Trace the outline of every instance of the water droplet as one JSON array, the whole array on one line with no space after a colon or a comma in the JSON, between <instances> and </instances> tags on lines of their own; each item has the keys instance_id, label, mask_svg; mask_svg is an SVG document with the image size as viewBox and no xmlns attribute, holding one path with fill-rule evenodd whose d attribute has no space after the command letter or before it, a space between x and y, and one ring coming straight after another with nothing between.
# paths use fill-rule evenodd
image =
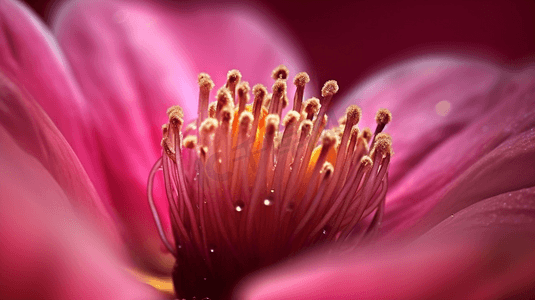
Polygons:
<instances>
[{"instance_id":1,"label":"water droplet","mask_svg":"<svg viewBox=\"0 0 535 300\"><path fill-rule=\"evenodd\" d=\"M212 244L209 244L208 247L210 253L214 253L216 248L216 246Z\"/></svg>"},{"instance_id":2,"label":"water droplet","mask_svg":"<svg viewBox=\"0 0 535 300\"><path fill-rule=\"evenodd\" d=\"M178 247L180 249L182 249L182 245L179 244Z\"/></svg>"},{"instance_id":3,"label":"water droplet","mask_svg":"<svg viewBox=\"0 0 535 300\"><path fill-rule=\"evenodd\" d=\"M266 198L263 203L264 203L265 206L271 206L272 205L272 201L271 200Z\"/></svg>"},{"instance_id":4,"label":"water droplet","mask_svg":"<svg viewBox=\"0 0 535 300\"><path fill-rule=\"evenodd\" d=\"M206 277L202 279L204 279L206 282L207 278Z\"/></svg>"},{"instance_id":5,"label":"water droplet","mask_svg":"<svg viewBox=\"0 0 535 300\"><path fill-rule=\"evenodd\" d=\"M454 216L454 214L450 214L452 215L449 217L453 218Z\"/></svg>"},{"instance_id":6,"label":"water droplet","mask_svg":"<svg viewBox=\"0 0 535 300\"><path fill-rule=\"evenodd\" d=\"M244 205L245 205L243 201L240 200L236 202L235 206L235 210L238 212L239 212L243 211L244 207Z\"/></svg>"},{"instance_id":7,"label":"water droplet","mask_svg":"<svg viewBox=\"0 0 535 300\"><path fill-rule=\"evenodd\" d=\"M327 232L324 228L322 232L324 235L327 234Z\"/></svg>"}]
</instances>

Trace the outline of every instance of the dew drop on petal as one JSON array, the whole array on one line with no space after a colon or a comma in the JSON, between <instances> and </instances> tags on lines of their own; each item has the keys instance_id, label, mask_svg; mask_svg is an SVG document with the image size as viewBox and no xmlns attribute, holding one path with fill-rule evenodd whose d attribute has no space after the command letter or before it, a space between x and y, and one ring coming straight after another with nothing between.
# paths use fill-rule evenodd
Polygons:
<instances>
[{"instance_id":1,"label":"dew drop on petal","mask_svg":"<svg viewBox=\"0 0 535 300\"><path fill-rule=\"evenodd\" d=\"M245 205L243 201L240 200L236 202L235 206L235 210L238 212L239 212L243 211L244 207L244 205Z\"/></svg>"}]
</instances>

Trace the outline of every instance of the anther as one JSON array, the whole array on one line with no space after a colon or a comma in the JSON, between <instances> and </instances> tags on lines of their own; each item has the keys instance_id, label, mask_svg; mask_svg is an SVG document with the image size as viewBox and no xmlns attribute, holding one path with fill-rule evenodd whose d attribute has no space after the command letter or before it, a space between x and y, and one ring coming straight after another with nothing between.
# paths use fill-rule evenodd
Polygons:
<instances>
[{"instance_id":1,"label":"anther","mask_svg":"<svg viewBox=\"0 0 535 300\"><path fill-rule=\"evenodd\" d=\"M366 172L367 171L371 170L372 166L373 168L373 163L372 159L368 156L363 156L360 161L360 163L362 170Z\"/></svg>"},{"instance_id":2,"label":"anther","mask_svg":"<svg viewBox=\"0 0 535 300\"><path fill-rule=\"evenodd\" d=\"M324 85L321 91L322 95L322 97L331 97L338 92L339 88L337 82L334 80L328 80Z\"/></svg>"},{"instance_id":3,"label":"anther","mask_svg":"<svg viewBox=\"0 0 535 300\"><path fill-rule=\"evenodd\" d=\"M236 99L235 98L236 87L240 81L242 77L241 73L238 70L235 69L231 70L227 73L227 82L225 86L229 91L232 98L232 99Z\"/></svg>"},{"instance_id":4,"label":"anther","mask_svg":"<svg viewBox=\"0 0 535 300\"><path fill-rule=\"evenodd\" d=\"M268 94L267 89L261 84L256 84L253 88L253 93L254 97L253 104L253 111L255 111L261 107L262 107L265 101Z\"/></svg>"},{"instance_id":5,"label":"anther","mask_svg":"<svg viewBox=\"0 0 535 300\"><path fill-rule=\"evenodd\" d=\"M285 80L288 78L289 74L289 70L286 66L282 65L278 65L272 72L272 78L276 80L279 79Z\"/></svg>"},{"instance_id":6,"label":"anther","mask_svg":"<svg viewBox=\"0 0 535 300\"><path fill-rule=\"evenodd\" d=\"M303 120L300 125L299 129L302 133L303 135L303 132L305 136L308 136L310 133L312 129L313 125L312 121L308 120Z\"/></svg>"},{"instance_id":7,"label":"anther","mask_svg":"<svg viewBox=\"0 0 535 300\"><path fill-rule=\"evenodd\" d=\"M280 116L284 99L283 99L286 94L287 87L286 82L286 81L281 79L277 79L274 84L272 88L273 94L270 102L269 111L270 114L276 114Z\"/></svg>"},{"instance_id":8,"label":"anther","mask_svg":"<svg viewBox=\"0 0 535 300\"><path fill-rule=\"evenodd\" d=\"M359 107L356 105L351 105L347 108L346 113L346 119L347 125L352 127L353 125L357 124L360 120L362 112L361 111L360 107Z\"/></svg>"},{"instance_id":9,"label":"anther","mask_svg":"<svg viewBox=\"0 0 535 300\"><path fill-rule=\"evenodd\" d=\"M390 154L392 149L392 141L391 136L385 133L381 133L376 136L376 139L373 147L371 156L374 157L375 154L381 155L381 157L387 154Z\"/></svg>"},{"instance_id":10,"label":"anther","mask_svg":"<svg viewBox=\"0 0 535 300\"><path fill-rule=\"evenodd\" d=\"M307 114L306 119L311 120L312 120L315 115L319 112L321 106L318 98L313 97L305 101L304 106L304 112Z\"/></svg>"},{"instance_id":11,"label":"anther","mask_svg":"<svg viewBox=\"0 0 535 300\"><path fill-rule=\"evenodd\" d=\"M336 145L337 141L338 141L337 136L332 130L326 130L322 136L321 143L322 143L322 147L329 148L335 145Z\"/></svg>"},{"instance_id":12,"label":"anther","mask_svg":"<svg viewBox=\"0 0 535 300\"><path fill-rule=\"evenodd\" d=\"M169 123L173 125L174 126L181 126L183 123L183 111L181 107L179 106L172 106L167 110L167 114L169 118Z\"/></svg>"},{"instance_id":13,"label":"anther","mask_svg":"<svg viewBox=\"0 0 535 300\"><path fill-rule=\"evenodd\" d=\"M233 104L230 92L227 88L222 88L220 89L219 89L216 97L217 101L216 111L215 115L218 120L220 119L220 114L223 108L227 106L233 105Z\"/></svg>"},{"instance_id":14,"label":"anther","mask_svg":"<svg viewBox=\"0 0 535 300\"><path fill-rule=\"evenodd\" d=\"M296 87L304 87L310 80L310 79L309 75L305 72L301 72L297 74L296 75L293 82Z\"/></svg>"},{"instance_id":15,"label":"anther","mask_svg":"<svg viewBox=\"0 0 535 300\"><path fill-rule=\"evenodd\" d=\"M208 117L207 112L209 100L209 95L211 90L213 89L214 85L213 81L207 73L200 73L198 76L198 82L200 90L199 91L199 101L198 112L197 127L199 127L202 121Z\"/></svg>"},{"instance_id":16,"label":"anther","mask_svg":"<svg viewBox=\"0 0 535 300\"><path fill-rule=\"evenodd\" d=\"M294 77L294 81L293 82L296 87L296 91L294 97L294 103L293 110L300 112L301 111L304 92L304 91L306 84L311 80L306 72L300 72Z\"/></svg>"},{"instance_id":17,"label":"anther","mask_svg":"<svg viewBox=\"0 0 535 300\"><path fill-rule=\"evenodd\" d=\"M380 133L381 133L385 126L391 121L392 117L392 115L388 109L381 108L383 109L379 109L377 113L375 118L377 125L374 135L374 140L373 138L372 143L374 142L376 136Z\"/></svg>"},{"instance_id":18,"label":"anther","mask_svg":"<svg viewBox=\"0 0 535 300\"><path fill-rule=\"evenodd\" d=\"M198 82L200 89L209 91L213 89L214 85L214 84L210 76L206 73L200 73L198 76Z\"/></svg>"},{"instance_id":19,"label":"anther","mask_svg":"<svg viewBox=\"0 0 535 300\"><path fill-rule=\"evenodd\" d=\"M283 126L286 127L291 126L289 125L293 124L299 120L300 116L298 112L291 110L293 111L288 112L284 118L283 121Z\"/></svg>"},{"instance_id":20,"label":"anther","mask_svg":"<svg viewBox=\"0 0 535 300\"><path fill-rule=\"evenodd\" d=\"M379 125L383 125L383 126L387 124L392 120L392 116L391 112L387 109L382 108L377 111L375 119L377 124Z\"/></svg>"},{"instance_id":21,"label":"anther","mask_svg":"<svg viewBox=\"0 0 535 300\"><path fill-rule=\"evenodd\" d=\"M192 149L196 147L197 143L197 137L192 135L189 135L185 137L183 141L183 144L185 148Z\"/></svg>"}]
</instances>

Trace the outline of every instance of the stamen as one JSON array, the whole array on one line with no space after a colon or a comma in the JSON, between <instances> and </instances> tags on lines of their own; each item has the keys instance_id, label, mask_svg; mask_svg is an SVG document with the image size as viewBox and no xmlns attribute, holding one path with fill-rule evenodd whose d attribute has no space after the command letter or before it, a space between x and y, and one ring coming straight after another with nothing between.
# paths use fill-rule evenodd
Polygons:
<instances>
[{"instance_id":1,"label":"stamen","mask_svg":"<svg viewBox=\"0 0 535 300\"><path fill-rule=\"evenodd\" d=\"M174 284L180 297L219 298L229 292L226 288L234 285L245 274L322 242L339 242L340 247L346 247L343 242L362 243L370 241L377 233L384 215L389 163L392 156L392 137L381 132L392 118L388 110L382 109L375 115L378 125L374 134L367 127L360 132L358 125L362 112L358 106L351 105L335 127L326 131L328 117L326 113L338 87L336 81L329 81L322 87L320 99L312 97L303 103L304 88L311 78L304 72L296 74L293 82L296 87L293 106L279 125L283 109L288 105L287 88L288 69L281 65L274 70L272 75L275 80L270 95L263 85L257 84L252 88L253 103L248 105L250 88L238 70L229 71L224 87L218 90L214 102L209 103L209 95L215 84L206 73L199 74L199 113L197 119L184 128L184 114L179 106L168 108L168 122L162 126L162 154L149 175L149 202L161 238L164 244L177 259L177 265L173 272ZM163 170L165 192L169 203L169 210L175 246L171 245L163 232L152 194L153 181L159 168ZM371 219L369 225L363 227L361 221L369 215Z\"/></svg>"},{"instance_id":2,"label":"stamen","mask_svg":"<svg viewBox=\"0 0 535 300\"><path fill-rule=\"evenodd\" d=\"M214 86L213 82L209 75L205 73L200 73L198 77L199 91L199 102L198 111L197 128L199 128L200 124L203 120L207 118L208 107L209 99L209 95Z\"/></svg>"},{"instance_id":3,"label":"stamen","mask_svg":"<svg viewBox=\"0 0 535 300\"><path fill-rule=\"evenodd\" d=\"M304 113L306 113L306 119L311 120L313 120L314 116L319 112L321 106L318 98L313 97L305 101L304 106Z\"/></svg>"},{"instance_id":4,"label":"stamen","mask_svg":"<svg viewBox=\"0 0 535 300\"><path fill-rule=\"evenodd\" d=\"M392 116L389 110L387 109L381 108L383 109L379 109L377 113L375 118L377 125L374 135L374 140L372 141L372 145L375 138L375 136L382 132L382 131L388 123L392 120Z\"/></svg>"},{"instance_id":5,"label":"stamen","mask_svg":"<svg viewBox=\"0 0 535 300\"><path fill-rule=\"evenodd\" d=\"M238 115L242 115L241 114L245 109L246 103L248 103L250 98L249 94L250 88L248 82L241 82L238 86L238 100L239 106Z\"/></svg>"},{"instance_id":6,"label":"stamen","mask_svg":"<svg viewBox=\"0 0 535 300\"><path fill-rule=\"evenodd\" d=\"M289 71L287 67L283 65L279 65L273 70L272 74L272 78L276 80L279 79L285 80L287 79L289 75Z\"/></svg>"},{"instance_id":7,"label":"stamen","mask_svg":"<svg viewBox=\"0 0 535 300\"><path fill-rule=\"evenodd\" d=\"M232 107L233 109L233 104L232 97L230 91L226 88L222 88L218 90L218 91L216 99L217 99L217 103L215 117L217 120L221 120L221 111L226 107Z\"/></svg>"},{"instance_id":8,"label":"stamen","mask_svg":"<svg viewBox=\"0 0 535 300\"><path fill-rule=\"evenodd\" d=\"M236 100L235 94L236 92L236 87L240 81L242 77L241 73L237 70L233 70L229 71L227 75L227 82L225 86L229 91L232 98L232 99ZM234 103L236 103L235 100Z\"/></svg>"},{"instance_id":9,"label":"stamen","mask_svg":"<svg viewBox=\"0 0 535 300\"><path fill-rule=\"evenodd\" d=\"M294 98L294 103L293 110L300 112L301 110L304 92L304 91L306 84L311 80L306 72L299 72L294 78L294 85L296 86L296 90Z\"/></svg>"},{"instance_id":10,"label":"stamen","mask_svg":"<svg viewBox=\"0 0 535 300\"><path fill-rule=\"evenodd\" d=\"M277 79L272 88L273 94L272 92L272 97L270 103L269 110L269 114L275 114L279 116L280 119L281 115L283 107L284 97L286 96L286 92L287 88L286 81L281 79Z\"/></svg>"}]
</instances>

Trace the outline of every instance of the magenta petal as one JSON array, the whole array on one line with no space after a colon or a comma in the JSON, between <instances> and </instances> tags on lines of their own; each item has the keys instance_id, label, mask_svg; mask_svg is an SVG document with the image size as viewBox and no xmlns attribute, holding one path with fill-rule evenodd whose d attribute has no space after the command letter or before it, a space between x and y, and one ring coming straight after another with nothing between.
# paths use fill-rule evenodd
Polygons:
<instances>
[{"instance_id":1,"label":"magenta petal","mask_svg":"<svg viewBox=\"0 0 535 300\"><path fill-rule=\"evenodd\" d=\"M129 245L140 254L157 259L160 245L146 199L147 178L152 165L161 154L161 126L166 120L165 110L170 106L178 103L185 109L186 121L196 118L198 92L197 73L203 71L211 73L217 85L223 85L228 69L239 68L245 79L252 84L259 80L267 85L273 67L285 62L295 72L304 70L299 54L295 49L289 47L287 41L282 37L275 39L280 33L270 29L265 18L236 9L221 12L207 8L203 13L189 13L166 2L161 4L127 1L77 1L64 4L57 13L54 22L54 31L71 64L86 99L90 99L84 107L84 112L80 117L88 126L84 128L85 144L83 148L74 148L79 152L84 165L101 166L88 171L102 198L115 208L125 225L129 239ZM161 200L158 206L165 212L166 205L164 197L156 197ZM139 249L142 245L148 249Z\"/></svg>"},{"instance_id":2,"label":"magenta petal","mask_svg":"<svg viewBox=\"0 0 535 300\"><path fill-rule=\"evenodd\" d=\"M0 128L0 179L2 183L0 187L0 232L0 294L3 299L141 299L156 299L160 296L151 288L138 282L127 270L132 267L126 263L89 228L94 227L84 223L80 214L75 214L70 205L69 195L57 181L54 175L30 153L24 151L2 124ZM55 148L49 148L50 152L54 152Z\"/></svg>"},{"instance_id":3,"label":"magenta petal","mask_svg":"<svg viewBox=\"0 0 535 300\"><path fill-rule=\"evenodd\" d=\"M430 152L420 164L407 173L390 195L391 201L385 215L385 230L407 228L431 209L434 211L419 223L420 230L425 230L441 221L449 215L477 201L502 193L535 185L535 173L532 167L535 163L535 151L533 131L535 124L535 75L535 69L528 69L516 74L504 74L504 79L487 92L486 99L491 99L497 103L486 112L479 115L460 132L453 134Z\"/></svg>"},{"instance_id":4,"label":"magenta petal","mask_svg":"<svg viewBox=\"0 0 535 300\"><path fill-rule=\"evenodd\" d=\"M127 270L133 268L121 256L121 249L118 243L107 245L116 235L114 225L100 204L99 198L74 153L52 122L24 89L16 86L0 73L0 247L0 294L2 299L102 299L110 297L114 299L135 299L140 297L154 300L157 296L152 289L138 282Z\"/></svg>"},{"instance_id":5,"label":"magenta petal","mask_svg":"<svg viewBox=\"0 0 535 300\"><path fill-rule=\"evenodd\" d=\"M362 126L368 126L373 130L376 125L374 118L378 108L388 108L393 114L393 121L384 130L392 135L395 155L389 168L390 190L404 177L416 167L439 145L461 131L476 119L496 106L500 99L489 96L489 92L496 87L503 75L502 70L488 63L472 60L447 57L435 57L431 56L413 59L399 64L380 72L357 87L346 100L338 105L338 111L342 112L346 105L355 102L363 108ZM437 110L437 104L446 100L450 106L448 110Z\"/></svg>"},{"instance_id":6,"label":"magenta petal","mask_svg":"<svg viewBox=\"0 0 535 300\"><path fill-rule=\"evenodd\" d=\"M520 72L508 72L490 64L465 59L441 57L428 57L409 61L384 72L357 88L354 95L361 100L365 117L364 125L375 126L373 119L375 110L382 107L392 109L393 122L384 130L392 135L395 155L392 159L390 177L392 183L387 199L387 206L383 225L385 231L404 229L412 225L443 199L454 180L466 171L483 156L491 151L507 139L533 127L535 119L532 108L535 102L535 84L532 67ZM486 176L494 176L495 188L490 192L481 193L481 197L467 197L475 201L507 191L529 186L530 176L524 176L517 187L508 186L508 180L502 181L504 172L496 172L498 166ZM452 213L472 203L465 197L454 196L443 202L452 209L437 209L440 216L427 225L427 229ZM479 194L488 185L472 183L464 186L471 191L459 190L460 194ZM510 164L509 174L523 174L522 164ZM493 163L501 162L495 159Z\"/></svg>"},{"instance_id":7,"label":"magenta petal","mask_svg":"<svg viewBox=\"0 0 535 300\"><path fill-rule=\"evenodd\" d=\"M493 299L531 297L535 291L535 243L532 237L535 232L535 190L530 188L482 201L458 213L450 220L445 221L419 240L407 246L388 245L383 244L361 249L355 254L322 253L310 254L295 261L257 275L244 282L237 295L242 299L434 299L438 298L461 299Z\"/></svg>"}]
</instances>

